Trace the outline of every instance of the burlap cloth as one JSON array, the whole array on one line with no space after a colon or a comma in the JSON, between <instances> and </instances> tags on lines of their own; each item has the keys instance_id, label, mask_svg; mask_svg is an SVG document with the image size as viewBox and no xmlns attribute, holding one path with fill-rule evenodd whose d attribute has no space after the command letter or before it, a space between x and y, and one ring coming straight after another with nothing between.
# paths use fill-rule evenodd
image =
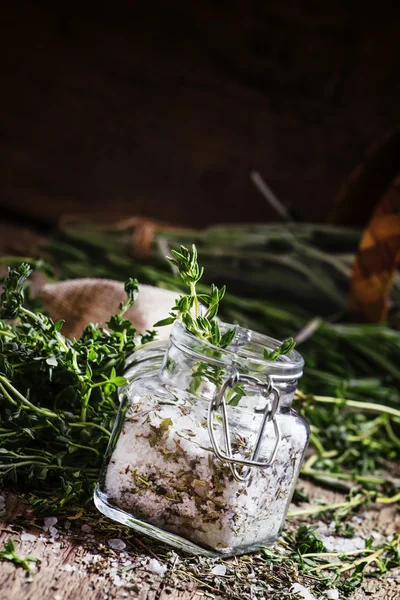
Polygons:
<instances>
[{"instance_id":1,"label":"burlap cloth","mask_svg":"<svg viewBox=\"0 0 400 600\"><path fill-rule=\"evenodd\" d=\"M38 294L48 314L54 321L65 320L62 332L66 337L79 338L82 331L88 323L93 322L104 326L112 315L118 313L120 302L125 300L124 283L105 279L92 279L88 278L71 280L57 283L46 283L38 290ZM134 306L126 312L125 317L132 321L139 333L143 333L148 329L152 329L155 322L167 317L178 296L175 292L146 285L139 285L139 294ZM171 327L161 327L159 331L158 339L168 339Z\"/></svg>"}]
</instances>

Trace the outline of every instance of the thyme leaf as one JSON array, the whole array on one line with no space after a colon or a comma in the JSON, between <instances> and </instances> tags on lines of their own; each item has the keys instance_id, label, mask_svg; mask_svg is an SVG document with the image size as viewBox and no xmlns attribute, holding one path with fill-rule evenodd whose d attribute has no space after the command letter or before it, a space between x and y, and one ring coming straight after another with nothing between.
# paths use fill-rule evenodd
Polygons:
<instances>
[{"instance_id":1,"label":"thyme leaf","mask_svg":"<svg viewBox=\"0 0 400 600\"><path fill-rule=\"evenodd\" d=\"M30 572L34 572L34 570L29 563L35 563L39 561L39 559L28 555L23 558L19 556L16 552L15 546L13 540L9 539L4 545L4 549L0 553L0 560L4 560L12 562L17 566L21 567L26 570Z\"/></svg>"}]
</instances>

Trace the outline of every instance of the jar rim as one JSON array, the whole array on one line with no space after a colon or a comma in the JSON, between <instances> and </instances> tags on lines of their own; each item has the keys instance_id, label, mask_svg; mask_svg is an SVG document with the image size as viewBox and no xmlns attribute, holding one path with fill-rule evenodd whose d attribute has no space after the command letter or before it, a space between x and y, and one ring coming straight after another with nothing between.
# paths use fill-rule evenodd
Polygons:
<instances>
[{"instance_id":1,"label":"jar rim","mask_svg":"<svg viewBox=\"0 0 400 600\"><path fill-rule=\"evenodd\" d=\"M282 342L274 338L240 326L223 322L219 322L222 333L231 328L236 328L236 334L231 346L236 344L237 350L223 349L195 336L188 331L182 322L177 320L174 324L169 340L177 347L200 356L199 347L204 347L205 351L211 351L220 353L220 358L212 358L212 363L228 366L234 366L234 360L241 359L246 363L259 366L263 372L271 376L276 380L287 381L299 379L303 375L304 359L297 350L292 350L289 354L280 356L276 361L265 360L263 354L264 348L271 350L279 346Z\"/></svg>"}]
</instances>

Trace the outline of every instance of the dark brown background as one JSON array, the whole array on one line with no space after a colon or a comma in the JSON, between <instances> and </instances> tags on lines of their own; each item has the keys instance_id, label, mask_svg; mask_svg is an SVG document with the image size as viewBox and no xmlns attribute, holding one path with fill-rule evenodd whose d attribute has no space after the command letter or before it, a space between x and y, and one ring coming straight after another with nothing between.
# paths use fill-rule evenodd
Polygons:
<instances>
[{"instance_id":1,"label":"dark brown background","mask_svg":"<svg viewBox=\"0 0 400 600\"><path fill-rule=\"evenodd\" d=\"M212 222L264 220L276 217L249 180L250 170L258 170L283 202L292 207L301 219L325 220L338 188L371 144L399 123L400 98L399 3L368 3L351 0L331 1L236 0L99 2L94 5L83 2L25 2L15 0L0 9L1 90L0 99L0 203L9 215L27 214L45 222L54 222L63 212L104 212L116 216L138 214L178 223L205 225Z\"/></svg>"}]
</instances>

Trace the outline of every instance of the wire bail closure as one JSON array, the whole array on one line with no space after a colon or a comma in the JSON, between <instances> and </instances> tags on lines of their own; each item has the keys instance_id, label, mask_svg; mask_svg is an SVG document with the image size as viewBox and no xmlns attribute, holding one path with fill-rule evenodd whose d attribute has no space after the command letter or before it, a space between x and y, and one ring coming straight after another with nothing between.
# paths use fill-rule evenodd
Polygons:
<instances>
[{"instance_id":1,"label":"wire bail closure","mask_svg":"<svg viewBox=\"0 0 400 600\"><path fill-rule=\"evenodd\" d=\"M275 416L279 403L280 395L278 389L274 386L269 376L264 382L253 376L241 374L236 372L225 380L218 392L209 403L207 425L213 449L216 455L220 460L228 462L233 475L238 482L246 482L249 478L253 467L264 469L269 467L275 458L281 438L281 433ZM263 409L253 409L257 413L263 413L264 415L256 440L252 454L250 459L233 458L232 448L225 396L226 389L235 387L240 382L259 389L262 395L269 401ZM267 462L261 462L258 460L266 426L272 420L276 439L274 447ZM213 414L218 411L222 406L222 425L226 451L222 451L216 439L213 427ZM240 474L236 466L242 466L246 467Z\"/></svg>"}]
</instances>

